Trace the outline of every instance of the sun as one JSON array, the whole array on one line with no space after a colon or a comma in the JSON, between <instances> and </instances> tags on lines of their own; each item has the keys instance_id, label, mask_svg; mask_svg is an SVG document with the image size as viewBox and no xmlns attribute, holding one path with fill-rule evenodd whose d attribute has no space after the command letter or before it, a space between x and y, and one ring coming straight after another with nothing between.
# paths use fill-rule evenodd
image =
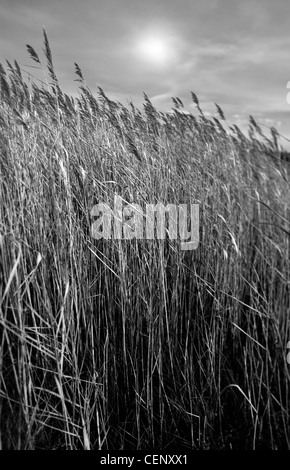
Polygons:
<instances>
[{"instance_id":1,"label":"sun","mask_svg":"<svg viewBox=\"0 0 290 470\"><path fill-rule=\"evenodd\" d=\"M137 53L140 59L141 59L156 65L164 65L169 62L171 54L170 46L168 41L164 38L156 36L149 36L147 37L143 37L139 42L137 48Z\"/></svg>"},{"instance_id":2,"label":"sun","mask_svg":"<svg viewBox=\"0 0 290 470\"><path fill-rule=\"evenodd\" d=\"M147 38L143 40L140 44L140 54L142 54L144 58L151 59L149 60L157 61L161 60L162 61L166 59L168 55L168 49L166 44L162 39L152 37L154 38Z\"/></svg>"}]
</instances>

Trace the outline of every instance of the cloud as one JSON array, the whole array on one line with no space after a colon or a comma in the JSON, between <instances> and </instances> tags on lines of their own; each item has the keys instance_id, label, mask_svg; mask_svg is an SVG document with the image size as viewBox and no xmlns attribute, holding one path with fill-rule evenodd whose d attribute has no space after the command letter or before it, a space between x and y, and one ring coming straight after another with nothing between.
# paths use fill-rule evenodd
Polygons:
<instances>
[{"instance_id":1,"label":"cloud","mask_svg":"<svg viewBox=\"0 0 290 470\"><path fill-rule=\"evenodd\" d=\"M45 2L41 0L2 0L0 22L0 60L16 58L21 65L31 63L25 49L26 42L31 45L42 55L42 25L47 28L56 71L66 92L76 94L76 84L74 80L74 61L79 64L92 91L97 93L97 86L101 86L109 96L115 96L124 103L129 99L141 105L144 91L161 110L168 110L172 106L171 96L180 97L187 108L191 109L190 91L194 91L198 96L205 111L215 112L214 102L218 103L230 119L236 114L247 120L249 114L259 116L276 121L287 122L290 109L286 99L287 92L286 85L290 78L290 64L289 59L290 43L288 19L289 8L288 0L279 0L279 8L269 0L246 0L242 2L235 0L179 0L141 0L66 0ZM172 49L171 58L166 64L150 63L134 53L138 40L151 34L163 36Z\"/></svg>"}]
</instances>

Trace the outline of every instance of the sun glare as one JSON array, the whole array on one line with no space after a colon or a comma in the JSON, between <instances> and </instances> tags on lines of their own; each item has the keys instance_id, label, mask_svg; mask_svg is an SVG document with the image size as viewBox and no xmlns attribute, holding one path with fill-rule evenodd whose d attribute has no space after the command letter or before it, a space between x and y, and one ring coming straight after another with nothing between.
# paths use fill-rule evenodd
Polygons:
<instances>
[{"instance_id":1,"label":"sun glare","mask_svg":"<svg viewBox=\"0 0 290 470\"><path fill-rule=\"evenodd\" d=\"M170 59L171 55L171 50L169 42L165 38L154 36L149 36L147 37L143 37L138 44L137 49L137 53L140 59L147 61L145 62L150 62L155 65L164 65L168 63Z\"/></svg>"},{"instance_id":2,"label":"sun glare","mask_svg":"<svg viewBox=\"0 0 290 470\"><path fill-rule=\"evenodd\" d=\"M165 61L168 55L168 50L166 45L165 42L158 38L148 38L143 40L140 45L140 52L144 57L154 61L160 61L158 60Z\"/></svg>"}]
</instances>

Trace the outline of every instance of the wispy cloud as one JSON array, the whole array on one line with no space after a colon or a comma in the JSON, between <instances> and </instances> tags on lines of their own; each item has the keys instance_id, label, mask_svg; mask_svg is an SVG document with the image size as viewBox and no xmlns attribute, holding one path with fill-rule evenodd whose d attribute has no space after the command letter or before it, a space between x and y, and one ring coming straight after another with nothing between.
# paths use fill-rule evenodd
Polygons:
<instances>
[{"instance_id":1,"label":"wispy cloud","mask_svg":"<svg viewBox=\"0 0 290 470\"><path fill-rule=\"evenodd\" d=\"M55 66L63 86L70 93L77 93L73 74L75 61L80 65L90 87L95 92L99 85L111 96L124 102L128 99L140 104L142 100L142 91L146 92L160 109L169 109L172 96L179 96L187 107L191 108L190 91L196 92L206 112L213 112L215 102L221 105L229 118L235 119L233 115L240 114L240 120L246 120L250 113L262 119L272 119L290 137L289 115L290 106L286 101L286 85L290 78L289 0L277 0L274 4L269 0L207 0L178 0L91 0L61 0L49 0L1 0L0 31L0 61L16 58L22 66L30 62L25 49L26 42L41 51L41 31L44 24L48 33L53 53ZM159 33L170 47L170 59L165 63L145 61L136 52L136 46L141 37Z\"/></svg>"}]
</instances>

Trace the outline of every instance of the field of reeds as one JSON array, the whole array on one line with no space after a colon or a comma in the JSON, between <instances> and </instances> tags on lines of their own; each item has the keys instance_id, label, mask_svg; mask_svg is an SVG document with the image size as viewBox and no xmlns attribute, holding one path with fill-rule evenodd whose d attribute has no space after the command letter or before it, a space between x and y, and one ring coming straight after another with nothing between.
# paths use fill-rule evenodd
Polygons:
<instances>
[{"instance_id":1,"label":"field of reeds","mask_svg":"<svg viewBox=\"0 0 290 470\"><path fill-rule=\"evenodd\" d=\"M61 91L53 65L50 47L44 31L44 65L32 46L26 46L35 66L43 69L43 81L27 79L17 62L0 67L0 449L155 449L175 451L182 449L290 449L290 405L289 401L290 367L287 361L287 344L290 339L290 254L289 161L281 159L279 137L275 128L266 136L254 118L250 117L248 134L229 124L219 106L215 117L205 116L195 93L191 94L196 112L186 112L180 99L174 98L171 112L157 111L145 94L142 112L131 103L125 106L109 99L101 89L96 93L90 92L79 66L74 64L80 94L74 98ZM200 204L200 243L195 251L182 251L177 240L95 240L91 234L93 206L100 202L113 206L114 194L143 207L147 203Z\"/></svg>"}]
</instances>

